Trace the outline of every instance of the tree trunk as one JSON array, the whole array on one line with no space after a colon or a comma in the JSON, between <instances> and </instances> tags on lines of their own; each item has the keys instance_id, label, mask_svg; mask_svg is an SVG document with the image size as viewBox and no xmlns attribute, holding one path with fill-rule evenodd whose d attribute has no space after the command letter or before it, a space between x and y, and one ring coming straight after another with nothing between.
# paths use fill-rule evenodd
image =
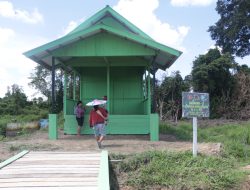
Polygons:
<instances>
[{"instance_id":1,"label":"tree trunk","mask_svg":"<svg viewBox=\"0 0 250 190\"><path fill-rule=\"evenodd\" d=\"M159 99L159 110L160 118L161 122L163 118L163 109L164 101L160 101Z\"/></svg>"}]
</instances>

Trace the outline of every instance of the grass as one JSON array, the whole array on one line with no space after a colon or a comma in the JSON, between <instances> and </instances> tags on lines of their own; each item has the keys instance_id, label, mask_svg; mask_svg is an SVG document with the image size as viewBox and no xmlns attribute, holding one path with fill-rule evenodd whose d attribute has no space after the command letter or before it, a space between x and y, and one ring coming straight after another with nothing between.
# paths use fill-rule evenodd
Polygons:
<instances>
[{"instance_id":1,"label":"grass","mask_svg":"<svg viewBox=\"0 0 250 190\"><path fill-rule=\"evenodd\" d=\"M10 145L8 148L10 152L19 152L23 150L37 151L40 150L40 151L43 150L47 150L45 151L50 150L48 151L58 150L58 147L56 145L50 144L41 144L35 143L37 144L20 144Z\"/></svg>"},{"instance_id":2,"label":"grass","mask_svg":"<svg viewBox=\"0 0 250 190\"><path fill-rule=\"evenodd\" d=\"M238 124L234 123L224 124L217 126L212 126L200 127L198 122L198 142L222 142L223 148L221 155L213 156L198 155L195 159L190 152L165 152L155 151L132 155L120 155L112 154L110 155L111 159L119 160L120 159L124 161L116 163L111 163L111 168L118 178L119 183L132 187L132 189L155 189L159 188L176 189L216 189L220 190L227 189L240 189L240 186L249 173L243 172L240 168L249 163L250 153L250 130L249 123ZM173 125L166 123L160 125L160 133L172 135L178 140L185 141L192 141L192 126L191 122L181 121L177 125ZM115 181L113 176L112 181L113 183Z\"/></svg>"},{"instance_id":3,"label":"grass","mask_svg":"<svg viewBox=\"0 0 250 190\"><path fill-rule=\"evenodd\" d=\"M223 151L223 155L228 157L232 156L237 159L244 162L249 160L250 156L250 126L249 122L244 124L228 124L217 126L213 126L202 128L198 128L198 142L218 142L222 143L224 148ZM160 132L166 134L173 135L179 140L188 141L192 141L192 124L187 122L181 122L176 126L172 126L169 124L160 124Z\"/></svg>"},{"instance_id":4,"label":"grass","mask_svg":"<svg viewBox=\"0 0 250 190\"><path fill-rule=\"evenodd\" d=\"M139 154L126 156L122 162L114 164L112 164L115 171L119 170L118 175L122 178L126 177L125 185L131 186L135 189L152 189L158 187L163 187L171 189L212 189L216 190L231 189L240 189L240 184L244 179L245 175L242 171L238 170L237 162L232 158L227 158L201 155L193 159L191 152L183 152L179 153L169 152L153 151ZM111 155L111 159L118 157L115 155Z\"/></svg>"},{"instance_id":5,"label":"grass","mask_svg":"<svg viewBox=\"0 0 250 190\"><path fill-rule=\"evenodd\" d=\"M25 114L17 115L0 115L0 141L3 140L6 134L6 128L8 123L23 123L35 121L39 121L42 118L47 118L48 116L48 111L43 109L39 109L35 110L26 110ZM29 133L29 131L25 129L23 129L20 133L20 134L24 134Z\"/></svg>"}]
</instances>

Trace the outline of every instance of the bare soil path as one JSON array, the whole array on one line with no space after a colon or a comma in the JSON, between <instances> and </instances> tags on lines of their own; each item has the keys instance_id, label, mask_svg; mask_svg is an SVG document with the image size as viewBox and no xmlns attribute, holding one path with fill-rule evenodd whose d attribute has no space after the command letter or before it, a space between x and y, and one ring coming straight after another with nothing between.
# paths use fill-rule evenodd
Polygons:
<instances>
[{"instance_id":1,"label":"bare soil path","mask_svg":"<svg viewBox=\"0 0 250 190\"><path fill-rule=\"evenodd\" d=\"M63 131L59 131L59 140L49 140L47 131L38 130L31 134L14 137L9 137L5 140L0 143L0 162L23 150L30 150L37 151L41 150L46 151L46 150L51 151L77 151L94 150L98 150L95 140L93 135L83 135L79 137L72 135L63 135ZM104 148L111 153L130 154L137 153L145 151L154 150L183 151L192 150L192 142L182 142L178 141L172 136L164 135L160 135L160 141L156 142L150 142L149 135L108 135L103 144ZM219 154L221 147L220 143L202 143L198 145L199 152L206 154Z\"/></svg>"}]
</instances>

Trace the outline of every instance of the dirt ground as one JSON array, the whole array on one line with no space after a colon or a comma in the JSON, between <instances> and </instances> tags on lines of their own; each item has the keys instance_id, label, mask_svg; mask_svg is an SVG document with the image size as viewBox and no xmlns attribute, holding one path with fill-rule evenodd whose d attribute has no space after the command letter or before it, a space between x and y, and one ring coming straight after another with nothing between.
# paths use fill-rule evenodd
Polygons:
<instances>
[{"instance_id":1,"label":"dirt ground","mask_svg":"<svg viewBox=\"0 0 250 190\"><path fill-rule=\"evenodd\" d=\"M0 143L0 160L4 160L19 152L23 150L30 150L37 151L41 150L46 151L75 151L98 150L96 142L93 135L83 135L79 137L75 135L63 135L63 131L59 131L59 136L58 140L49 140L47 131L38 130L31 134L14 137L9 137L5 140ZM107 135L107 137L103 143L103 149L108 150L109 153L131 154L145 151L150 150L158 150L181 151L192 150L192 142L183 142L177 141L173 136L165 135L160 135L160 141L156 142L150 142L149 135ZM219 154L221 147L221 143L202 143L198 145L199 152L206 154Z\"/></svg>"},{"instance_id":2,"label":"dirt ground","mask_svg":"<svg viewBox=\"0 0 250 190\"><path fill-rule=\"evenodd\" d=\"M24 150L41 151L87 151L92 150L96 151L99 150L93 135L83 135L79 137L75 135L64 135L63 131L59 131L59 136L58 140L48 140L48 131L42 130L38 130L32 133L20 136L6 138L4 141L0 141L0 162ZM156 142L150 142L149 135L107 135L107 136L103 144L103 149L108 150L109 153L128 154L138 153L140 152L152 150L184 151L192 150L192 142L185 142L177 141L174 136L168 135L160 135L160 141ZM198 143L198 151L201 153L211 155L215 155L219 154L222 148L221 143ZM241 189L245 190L250 189L250 175L248 180L244 183ZM250 170L250 165L243 169ZM127 189L126 187L121 189Z\"/></svg>"}]
</instances>

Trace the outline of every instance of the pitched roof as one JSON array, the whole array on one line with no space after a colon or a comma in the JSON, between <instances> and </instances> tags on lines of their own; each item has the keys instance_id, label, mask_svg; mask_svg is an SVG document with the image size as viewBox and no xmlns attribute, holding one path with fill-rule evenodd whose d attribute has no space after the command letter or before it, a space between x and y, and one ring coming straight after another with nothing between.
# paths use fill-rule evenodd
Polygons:
<instances>
[{"instance_id":1,"label":"pitched roof","mask_svg":"<svg viewBox=\"0 0 250 190\"><path fill-rule=\"evenodd\" d=\"M94 35L101 32L105 31L117 36L124 38L133 42L139 44L146 46L155 50L156 54L153 61L157 68L166 69L180 56L182 52L161 44L155 41L142 31L108 6L101 10L81 24L72 31L66 35L58 39L33 49L24 53L24 55L28 57L38 63L43 65L48 68L50 68L52 63L52 52L56 50ZM145 59L152 60L152 57L145 57Z\"/></svg>"},{"instance_id":2,"label":"pitched roof","mask_svg":"<svg viewBox=\"0 0 250 190\"><path fill-rule=\"evenodd\" d=\"M69 35L79 31L84 30L92 26L94 26L101 23L102 24L118 29L132 33L136 34L145 38L151 39L152 41L152 38L142 31L137 27L130 22L115 11L109 6L107 4L107 6L92 16L82 23L72 31L67 35Z\"/></svg>"}]
</instances>

